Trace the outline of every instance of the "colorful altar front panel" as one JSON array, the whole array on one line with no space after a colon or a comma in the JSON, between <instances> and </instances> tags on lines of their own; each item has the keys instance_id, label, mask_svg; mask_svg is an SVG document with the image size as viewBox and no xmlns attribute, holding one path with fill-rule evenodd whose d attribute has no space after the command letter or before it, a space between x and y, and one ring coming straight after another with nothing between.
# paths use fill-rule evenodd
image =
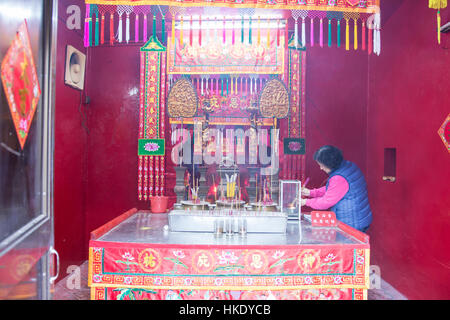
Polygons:
<instances>
[{"instance_id":1,"label":"colorful altar front panel","mask_svg":"<svg viewBox=\"0 0 450 320\"><path fill-rule=\"evenodd\" d=\"M264 290L260 291L256 290L241 291L223 290L208 290L158 289L154 290L148 289L116 288L112 287L96 287L91 292L91 299L94 300L367 300L367 290L363 289L311 289L289 290Z\"/></svg>"},{"instance_id":2,"label":"colorful altar front panel","mask_svg":"<svg viewBox=\"0 0 450 320\"><path fill-rule=\"evenodd\" d=\"M336 238L336 233L326 230L330 240L325 240L331 244L265 245L182 244L102 241L100 237L90 241L89 256L89 283L94 299L125 298L126 289L130 298L166 299L169 293L180 298L207 297L219 297L221 293L227 299L227 294L235 291L241 293L234 295L244 299L261 298L270 290L274 297L282 299L331 297L342 299L354 299L365 298L369 283L369 265L370 249L368 243L332 243ZM312 235L319 240L322 235L314 228ZM145 236L152 237L151 232ZM140 223L141 229L145 224Z\"/></svg>"}]
</instances>

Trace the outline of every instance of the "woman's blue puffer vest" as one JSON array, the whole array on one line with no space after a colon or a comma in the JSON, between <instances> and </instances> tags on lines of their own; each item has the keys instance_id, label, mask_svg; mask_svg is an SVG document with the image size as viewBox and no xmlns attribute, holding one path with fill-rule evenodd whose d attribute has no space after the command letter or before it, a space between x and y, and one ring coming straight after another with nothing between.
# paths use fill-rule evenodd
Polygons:
<instances>
[{"instance_id":1,"label":"woman's blue puffer vest","mask_svg":"<svg viewBox=\"0 0 450 320\"><path fill-rule=\"evenodd\" d=\"M326 187L328 188L330 178L336 175L340 175L346 179L349 185L349 190L339 202L329 210L334 211L338 220L356 229L361 230L369 226L372 221L372 214L369 203L366 182L364 177L357 165L349 161L344 160L339 168L331 172Z\"/></svg>"}]
</instances>

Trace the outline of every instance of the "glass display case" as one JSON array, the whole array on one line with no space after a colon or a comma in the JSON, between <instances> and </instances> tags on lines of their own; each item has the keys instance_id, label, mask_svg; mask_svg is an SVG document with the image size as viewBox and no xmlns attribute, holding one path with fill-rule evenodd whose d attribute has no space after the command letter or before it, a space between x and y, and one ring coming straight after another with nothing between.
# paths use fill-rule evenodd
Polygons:
<instances>
[{"instance_id":1,"label":"glass display case","mask_svg":"<svg viewBox=\"0 0 450 320\"><path fill-rule=\"evenodd\" d=\"M279 198L280 208L281 212L286 213L289 219L301 219L301 207L300 203L301 195L301 181L295 180L280 180L280 185L279 190L280 188Z\"/></svg>"}]
</instances>

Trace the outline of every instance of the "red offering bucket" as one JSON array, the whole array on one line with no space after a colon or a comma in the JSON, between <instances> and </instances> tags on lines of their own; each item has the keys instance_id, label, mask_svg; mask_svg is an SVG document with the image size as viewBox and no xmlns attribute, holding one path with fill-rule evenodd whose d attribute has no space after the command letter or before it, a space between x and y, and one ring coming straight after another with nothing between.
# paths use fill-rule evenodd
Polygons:
<instances>
[{"instance_id":1,"label":"red offering bucket","mask_svg":"<svg viewBox=\"0 0 450 320\"><path fill-rule=\"evenodd\" d=\"M168 197L166 196L152 196L154 197L150 197L151 207L151 212L154 213L164 213L167 211L168 201Z\"/></svg>"}]
</instances>

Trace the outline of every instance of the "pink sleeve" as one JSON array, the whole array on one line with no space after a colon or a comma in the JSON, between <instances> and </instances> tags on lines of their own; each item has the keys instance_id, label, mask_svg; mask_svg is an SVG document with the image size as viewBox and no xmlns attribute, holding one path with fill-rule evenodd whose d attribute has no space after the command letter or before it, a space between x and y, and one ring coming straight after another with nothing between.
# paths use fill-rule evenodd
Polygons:
<instances>
[{"instance_id":1,"label":"pink sleeve","mask_svg":"<svg viewBox=\"0 0 450 320\"><path fill-rule=\"evenodd\" d=\"M340 201L348 191L349 187L348 182L341 176L337 175L332 177L329 181L328 188L322 196L321 196L306 200L306 205L314 209L319 210L325 210L330 208ZM321 188L317 190L321 190Z\"/></svg>"},{"instance_id":2,"label":"pink sleeve","mask_svg":"<svg viewBox=\"0 0 450 320\"><path fill-rule=\"evenodd\" d=\"M310 197L313 198L320 197L324 195L326 191L326 186L323 186L323 187L316 189L311 189L310 192Z\"/></svg>"}]
</instances>

